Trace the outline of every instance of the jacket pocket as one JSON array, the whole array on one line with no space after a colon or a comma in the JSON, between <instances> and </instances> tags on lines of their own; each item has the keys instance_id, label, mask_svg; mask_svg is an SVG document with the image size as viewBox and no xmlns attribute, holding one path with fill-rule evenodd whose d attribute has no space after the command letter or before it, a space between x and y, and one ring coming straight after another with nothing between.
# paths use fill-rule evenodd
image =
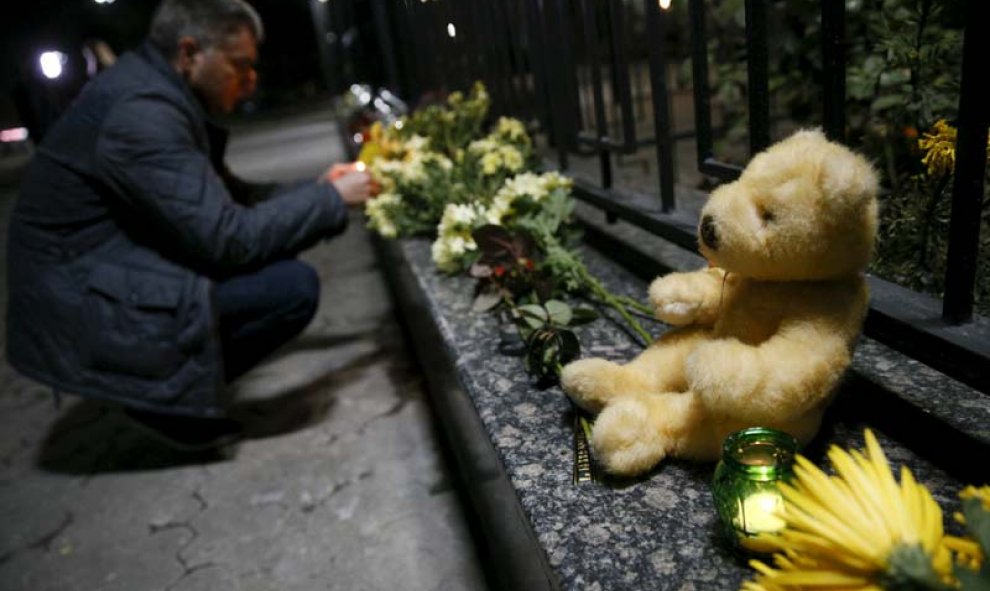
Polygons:
<instances>
[{"instance_id":1,"label":"jacket pocket","mask_svg":"<svg viewBox=\"0 0 990 591\"><path fill-rule=\"evenodd\" d=\"M84 339L85 348L84 357L92 370L147 379L164 379L174 374L182 366L183 358L178 346L179 310L182 297L182 278L149 271L102 264L90 274L84 298L85 325L87 329Z\"/></svg>"}]
</instances>

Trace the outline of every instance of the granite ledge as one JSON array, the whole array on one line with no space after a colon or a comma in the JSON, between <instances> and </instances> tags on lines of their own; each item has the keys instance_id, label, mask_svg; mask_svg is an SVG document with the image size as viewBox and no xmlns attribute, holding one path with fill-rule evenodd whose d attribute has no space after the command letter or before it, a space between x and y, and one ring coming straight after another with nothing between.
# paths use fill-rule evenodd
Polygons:
<instances>
[{"instance_id":1,"label":"granite ledge","mask_svg":"<svg viewBox=\"0 0 990 591\"><path fill-rule=\"evenodd\" d=\"M718 536L709 487L713 466L666 461L650 474L638 480L572 484L572 408L560 388L538 389L531 384L519 359L498 354L498 327L494 316L471 311L473 279L440 275L431 262L429 241L412 239L390 244L395 256L390 264L405 266L439 336L458 382L479 420L470 429L483 429L500 465L498 475L514 493L555 586L564 589L668 589L677 591L735 589L751 574L744 561L732 555ZM804 452L820 464L828 444L861 447L863 427L873 426L894 465L907 464L948 512L957 507L956 494L964 482L948 472L938 460L944 452L972 458L975 452L954 447L927 454L925 439L906 437L916 431L914 420L901 429L871 382L851 380L846 383L819 437ZM602 320L580 328L583 354L625 360L635 354L638 346L614 324ZM613 291L642 298L647 284L591 248L582 249L590 269ZM861 362L881 373L888 371L866 359ZM665 328L655 325L657 335ZM424 366L426 373L438 369ZM957 445L970 445L968 438ZM445 425L445 430L463 426ZM865 356L874 345L866 345Z\"/></svg>"}]
</instances>

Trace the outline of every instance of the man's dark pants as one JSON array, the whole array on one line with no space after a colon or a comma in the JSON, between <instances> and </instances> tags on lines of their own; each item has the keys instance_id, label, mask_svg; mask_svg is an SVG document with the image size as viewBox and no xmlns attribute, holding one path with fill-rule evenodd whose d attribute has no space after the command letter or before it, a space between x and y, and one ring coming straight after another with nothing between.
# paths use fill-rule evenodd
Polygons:
<instances>
[{"instance_id":1,"label":"man's dark pants","mask_svg":"<svg viewBox=\"0 0 990 591\"><path fill-rule=\"evenodd\" d=\"M219 311L220 329L227 382L246 372L283 344L301 332L313 318L319 301L320 281L315 271L307 264L294 259L279 260L252 273L237 276L218 282L215 292L216 304Z\"/></svg>"},{"instance_id":2,"label":"man's dark pants","mask_svg":"<svg viewBox=\"0 0 990 591\"><path fill-rule=\"evenodd\" d=\"M308 265L292 258L275 262L254 272L229 278L217 283L215 293L226 378L229 383L256 365L264 358L303 330L313 318L319 301L320 284L317 273ZM234 420L223 418L198 418L127 409L127 413L139 424L180 449L198 451L224 444L241 436L241 425Z\"/></svg>"}]
</instances>

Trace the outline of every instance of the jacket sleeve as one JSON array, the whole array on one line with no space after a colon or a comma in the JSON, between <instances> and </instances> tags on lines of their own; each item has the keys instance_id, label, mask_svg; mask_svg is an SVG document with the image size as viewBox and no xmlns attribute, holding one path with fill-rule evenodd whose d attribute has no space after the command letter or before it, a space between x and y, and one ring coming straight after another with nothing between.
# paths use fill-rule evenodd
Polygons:
<instances>
[{"instance_id":1,"label":"jacket sleeve","mask_svg":"<svg viewBox=\"0 0 990 591\"><path fill-rule=\"evenodd\" d=\"M223 168L220 172L221 177L232 198L237 202L246 206L253 206L264 201L273 196L280 189L281 185L275 183L248 181L241 178L233 174L225 164Z\"/></svg>"},{"instance_id":2,"label":"jacket sleeve","mask_svg":"<svg viewBox=\"0 0 990 591\"><path fill-rule=\"evenodd\" d=\"M251 207L245 207L234 200L206 153L196 142L191 118L165 96L145 95L124 99L114 107L101 128L96 157L99 174L119 200L124 218L135 222L130 231L154 237L160 250L219 273L229 273L256 267L306 248L320 239L340 232L347 223L346 206L330 183L311 182L277 194Z\"/></svg>"}]
</instances>

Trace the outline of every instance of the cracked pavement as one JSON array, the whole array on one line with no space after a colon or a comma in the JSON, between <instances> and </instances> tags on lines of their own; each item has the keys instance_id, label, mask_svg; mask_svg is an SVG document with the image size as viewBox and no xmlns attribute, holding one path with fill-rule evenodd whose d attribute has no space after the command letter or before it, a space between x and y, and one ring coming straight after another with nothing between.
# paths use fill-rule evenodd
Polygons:
<instances>
[{"instance_id":1,"label":"cracked pavement","mask_svg":"<svg viewBox=\"0 0 990 591\"><path fill-rule=\"evenodd\" d=\"M248 439L231 450L194 455L175 453L130 425L116 406L66 395L57 409L50 390L15 373L3 360L0 371L0 591L278 591L406 589L454 591L486 588L458 492L452 482L423 392L423 381L406 348L360 217L355 215L347 233L304 254L324 279L320 310L305 333L235 384L238 402L232 413L246 423ZM317 175L328 162L342 159L335 128L323 111L236 128L231 144L229 164L245 177L282 180ZM0 238L5 245L7 220L16 190L9 178L0 178ZM5 260L0 263L0 301L6 309Z\"/></svg>"}]
</instances>

